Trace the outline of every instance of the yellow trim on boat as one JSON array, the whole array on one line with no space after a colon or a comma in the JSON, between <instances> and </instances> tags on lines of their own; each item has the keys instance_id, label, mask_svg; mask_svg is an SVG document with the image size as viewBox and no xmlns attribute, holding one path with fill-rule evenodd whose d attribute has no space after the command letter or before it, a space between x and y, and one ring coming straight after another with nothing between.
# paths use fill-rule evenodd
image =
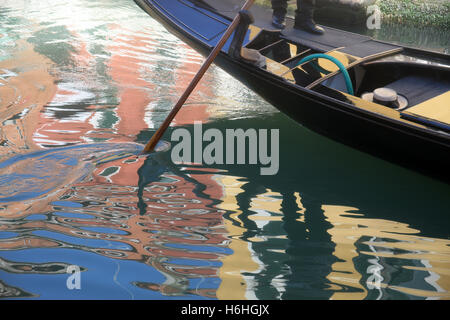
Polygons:
<instances>
[{"instance_id":1,"label":"yellow trim on boat","mask_svg":"<svg viewBox=\"0 0 450 320\"><path fill-rule=\"evenodd\" d=\"M256 26L252 25L250 25L249 28L250 33L249 36L249 41L251 41L256 38L261 31L262 29Z\"/></svg>"},{"instance_id":2,"label":"yellow trim on boat","mask_svg":"<svg viewBox=\"0 0 450 320\"><path fill-rule=\"evenodd\" d=\"M348 100L356 107L378 114L385 116L389 118L404 122L418 127L425 128L425 126L405 119L401 117L401 113L399 111L373 102L367 101L359 97L351 95L347 93L339 91L341 94L345 95Z\"/></svg>"},{"instance_id":3,"label":"yellow trim on boat","mask_svg":"<svg viewBox=\"0 0 450 320\"><path fill-rule=\"evenodd\" d=\"M291 70L286 66L266 57L267 71L268 71L274 74L282 77L290 81L295 83L295 79L293 75Z\"/></svg>"},{"instance_id":4,"label":"yellow trim on boat","mask_svg":"<svg viewBox=\"0 0 450 320\"><path fill-rule=\"evenodd\" d=\"M290 43L288 43L289 47L290 54L291 58L296 56L297 54L297 52L298 46L294 44Z\"/></svg>"},{"instance_id":5,"label":"yellow trim on boat","mask_svg":"<svg viewBox=\"0 0 450 320\"><path fill-rule=\"evenodd\" d=\"M340 50L334 50L332 51L326 52L326 54L333 57L337 59L346 67L360 58L338 51ZM319 66L331 72L335 72L339 70L339 68L336 64L329 60L321 58L319 58L318 61Z\"/></svg>"},{"instance_id":6,"label":"yellow trim on boat","mask_svg":"<svg viewBox=\"0 0 450 320\"><path fill-rule=\"evenodd\" d=\"M418 117L440 122L445 124L450 125L450 91L447 92L424 102L408 109L403 113Z\"/></svg>"}]
</instances>

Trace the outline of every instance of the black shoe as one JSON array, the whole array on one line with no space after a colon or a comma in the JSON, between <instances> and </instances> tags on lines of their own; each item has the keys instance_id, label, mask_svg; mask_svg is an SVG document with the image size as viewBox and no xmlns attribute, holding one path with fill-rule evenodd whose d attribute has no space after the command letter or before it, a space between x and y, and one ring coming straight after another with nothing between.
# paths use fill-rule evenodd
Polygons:
<instances>
[{"instance_id":1,"label":"black shoe","mask_svg":"<svg viewBox=\"0 0 450 320\"><path fill-rule=\"evenodd\" d=\"M286 27L285 22L285 16L281 16L275 15L272 18L272 25L278 29L284 29Z\"/></svg>"},{"instance_id":2,"label":"black shoe","mask_svg":"<svg viewBox=\"0 0 450 320\"><path fill-rule=\"evenodd\" d=\"M317 34L319 35L324 34L325 30L321 27L316 24L312 18L309 18L305 19L301 19L301 21L297 21L300 19L296 19L294 26L294 29L299 29L304 30L311 33Z\"/></svg>"}]
</instances>

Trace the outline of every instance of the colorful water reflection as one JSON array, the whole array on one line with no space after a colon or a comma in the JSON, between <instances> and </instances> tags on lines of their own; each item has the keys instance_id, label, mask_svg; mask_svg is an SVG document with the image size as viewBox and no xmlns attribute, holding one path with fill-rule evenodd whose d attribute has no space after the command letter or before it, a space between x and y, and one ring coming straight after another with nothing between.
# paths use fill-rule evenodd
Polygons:
<instances>
[{"instance_id":1,"label":"colorful water reflection","mask_svg":"<svg viewBox=\"0 0 450 320\"><path fill-rule=\"evenodd\" d=\"M193 121L202 121L207 128L281 128L280 174L275 178L265 179L250 167L220 167L172 164L168 151L139 157L139 150L159 125L198 68L203 59L128 1L95 1L79 0L67 2L34 1L30 4L6 0L0 6L0 120L0 294L2 298L81 299L448 299L450 287L449 271L450 258L447 214L450 210L448 186L362 154L318 136L296 125L239 83L213 67L172 124L192 130ZM81 290L68 290L66 283L69 275L66 271L71 264L81 267Z\"/></svg>"}]
</instances>

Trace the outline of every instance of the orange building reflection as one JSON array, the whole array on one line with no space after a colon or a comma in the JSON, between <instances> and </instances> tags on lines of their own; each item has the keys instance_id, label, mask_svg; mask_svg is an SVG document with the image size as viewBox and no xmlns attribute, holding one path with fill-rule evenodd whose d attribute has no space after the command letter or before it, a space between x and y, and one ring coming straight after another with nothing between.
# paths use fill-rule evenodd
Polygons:
<instances>
[{"instance_id":1,"label":"orange building reflection","mask_svg":"<svg viewBox=\"0 0 450 320\"><path fill-rule=\"evenodd\" d=\"M164 172L156 181L141 186L139 171L144 165L145 158L118 160L98 165L88 181L70 186L62 186L63 192L47 198L41 205L28 208L27 214L52 212L56 210L66 210L50 204L58 199L85 204L83 208L69 210L92 215L95 219L68 218L54 215L51 221L29 221L21 223L20 227L31 230L46 230L88 239L107 239L125 244L130 250L107 249L76 246L56 240L35 236L28 236L2 241L2 250L17 250L27 248L43 248L70 247L93 252L116 259L124 259L142 262L160 271L167 279L164 284L136 283L138 287L156 290L168 295L196 294L211 297L216 296L213 289L199 289L194 292L188 288L189 278L208 277L217 277L220 262L225 253L213 248L226 248L226 230L223 224L223 210L215 209L214 205L222 196L222 187L212 178L214 173L184 176ZM135 141L137 135L149 126L146 108L158 98L153 95L155 85L144 75L146 66L145 56L149 55L147 44L153 41L150 34L139 36L115 25L109 25L112 37L106 50L111 53L107 66L112 86L116 86L118 104L110 107L88 103L93 100L83 83L89 80L89 74L70 74L73 78L56 82L54 77L48 76L48 83L53 85L42 99L40 107L18 121L29 122L20 127L29 131L20 143L23 147L35 144L39 147L49 147L90 142L98 139L110 141ZM199 67L199 56L194 57L179 64L174 64L174 96L180 95ZM184 107L174 121L175 125L191 124L195 121L208 121L207 104ZM84 42L80 40L76 51L69 54L79 70L90 70L96 59ZM218 263L208 267L179 265L169 262L173 258L214 261ZM109 108L114 114L115 120L105 127L99 127L98 119L102 111ZM79 229L83 227L101 227L123 231L123 235L98 233ZM194 192L199 181L208 185L208 195L200 196ZM207 78L198 88L203 94L212 95L212 87L205 85L212 80ZM13 139L10 132L4 139L12 143ZM16 227L11 225L0 229L11 231ZM75 31L69 31L73 37L82 39ZM18 112L26 108L25 104L17 108ZM211 250L202 251L203 246L211 247ZM37 63L35 56L30 63ZM30 103L37 98L29 97ZM30 45L30 55L34 54Z\"/></svg>"}]
</instances>

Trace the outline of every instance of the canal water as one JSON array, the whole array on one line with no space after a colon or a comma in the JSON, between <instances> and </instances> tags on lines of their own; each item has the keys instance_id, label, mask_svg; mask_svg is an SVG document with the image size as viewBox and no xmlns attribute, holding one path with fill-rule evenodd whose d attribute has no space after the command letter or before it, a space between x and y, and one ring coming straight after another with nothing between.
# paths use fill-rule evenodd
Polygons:
<instances>
[{"instance_id":1,"label":"canal water","mask_svg":"<svg viewBox=\"0 0 450 320\"><path fill-rule=\"evenodd\" d=\"M7 299L358 299L450 299L450 189L448 185L339 144L301 127L218 68L212 67L175 120L165 138L168 144L171 132L182 127L193 133L194 121L201 122L203 129L279 129L279 172L274 176L262 176L258 165L206 165L173 163L169 146L160 144L158 152L146 157L138 156L143 146L157 129L204 59L145 14L131 1L86 0L50 1L0 0L0 244L0 297Z\"/></svg>"}]
</instances>

